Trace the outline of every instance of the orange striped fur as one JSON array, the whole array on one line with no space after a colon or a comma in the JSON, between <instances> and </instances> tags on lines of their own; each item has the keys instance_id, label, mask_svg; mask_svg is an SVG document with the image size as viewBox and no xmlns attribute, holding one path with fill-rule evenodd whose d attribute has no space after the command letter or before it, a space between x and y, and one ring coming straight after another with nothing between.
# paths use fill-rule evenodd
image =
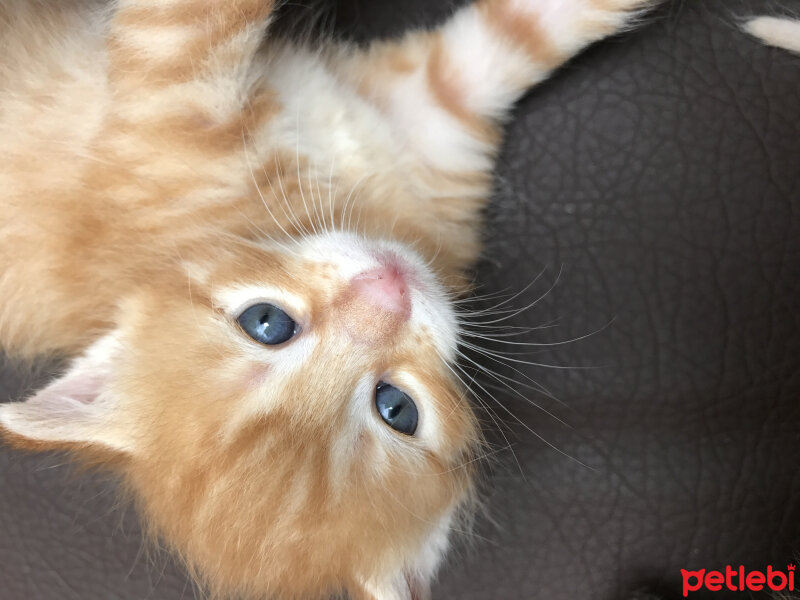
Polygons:
<instances>
[{"instance_id":1,"label":"orange striped fur","mask_svg":"<svg viewBox=\"0 0 800 600\"><path fill-rule=\"evenodd\" d=\"M643 0L481 0L458 11L439 28L360 48L334 44L311 50L269 36L272 0L63 0L7 0L0 9L0 154L0 297L0 345L5 352L28 359L44 354L74 357L67 372L25 401L0 406L0 429L10 444L32 450L62 449L117 472L152 533L180 555L197 579L217 596L317 598L345 592L357 600L424 599L461 515L469 513L480 433L454 363L459 332L452 298L468 290L469 271L480 251L480 226L503 122L518 97L586 45L624 27L648 3ZM411 285L410 316L388 313L363 298L351 282L387 255L403 262ZM278 347L263 346L250 339L235 321L243 309L262 300L278 304L301 325L298 335ZM388 381L413 396L421 416L414 436L394 432L379 417L373 398L378 381Z\"/></svg>"}]
</instances>

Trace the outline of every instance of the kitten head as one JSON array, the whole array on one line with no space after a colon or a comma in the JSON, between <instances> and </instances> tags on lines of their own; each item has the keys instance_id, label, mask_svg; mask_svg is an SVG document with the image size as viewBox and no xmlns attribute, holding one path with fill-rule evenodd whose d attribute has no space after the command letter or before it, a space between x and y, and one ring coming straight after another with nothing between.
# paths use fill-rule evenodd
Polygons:
<instances>
[{"instance_id":1,"label":"kitten head","mask_svg":"<svg viewBox=\"0 0 800 600\"><path fill-rule=\"evenodd\" d=\"M355 597L422 598L447 544L452 522L471 494L471 455L478 437L475 420L452 366L456 354L457 326L451 304L427 266L406 246L339 233L271 244L220 241L194 256L181 275L143 287L120 305L116 328L86 351L63 376L26 402L0 406L0 423L17 442L104 452L113 457L148 522L214 590L255 597L306 598L346 590Z\"/></svg>"}]
</instances>

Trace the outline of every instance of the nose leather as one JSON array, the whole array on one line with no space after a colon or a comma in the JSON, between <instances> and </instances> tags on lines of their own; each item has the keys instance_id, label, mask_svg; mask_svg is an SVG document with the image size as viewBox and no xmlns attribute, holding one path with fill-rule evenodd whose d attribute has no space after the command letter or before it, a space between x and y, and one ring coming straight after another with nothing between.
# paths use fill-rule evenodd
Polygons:
<instances>
[{"instance_id":1,"label":"nose leather","mask_svg":"<svg viewBox=\"0 0 800 600\"><path fill-rule=\"evenodd\" d=\"M410 297L408 285L401 270L397 265L390 263L360 274L353 278L351 285L358 296L378 310L387 311L395 314L404 319L408 318L410 311Z\"/></svg>"}]
</instances>

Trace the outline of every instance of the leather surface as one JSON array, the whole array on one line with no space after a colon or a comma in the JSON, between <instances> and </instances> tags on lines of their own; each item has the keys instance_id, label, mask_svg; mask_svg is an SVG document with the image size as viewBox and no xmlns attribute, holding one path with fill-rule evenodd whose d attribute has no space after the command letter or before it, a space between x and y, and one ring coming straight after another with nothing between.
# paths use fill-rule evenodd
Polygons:
<instances>
[{"instance_id":1,"label":"leather surface","mask_svg":"<svg viewBox=\"0 0 800 600\"><path fill-rule=\"evenodd\" d=\"M509 340L550 343L596 333L576 342L534 348L536 354L511 358L570 368L548 368L515 362L508 367L478 355L479 363L513 379L530 378L548 388L559 401L519 388L539 409L512 393L488 387L498 382L485 375L480 379L496 397L495 411L504 428L489 427L497 450L487 462L486 511L469 543L462 544L442 573L434 598L472 600L533 598L555 600L631 598L636 590L650 590L665 598L680 598L680 569L785 566L800 549L800 119L800 59L759 45L736 30L734 16L767 9L760 0L698 0L668 5L638 31L594 47L524 99L515 113L499 163L497 191L490 212L486 257L477 275L485 293L520 289L543 274L509 306L522 307L544 296L532 307L503 321L513 328L556 324ZM175 600L193 595L180 569L162 555L144 550L135 516L116 506L112 483L100 475L73 474L61 457L23 454L1 449L0 454L0 599ZM339 30L360 39L433 20L452 4L445 1L341 0L336 14ZM7 366L0 376L0 401L18 397L38 380ZM782 6L800 13L800 0L783 0ZM747 597L718 592L706 598Z\"/></svg>"}]
</instances>

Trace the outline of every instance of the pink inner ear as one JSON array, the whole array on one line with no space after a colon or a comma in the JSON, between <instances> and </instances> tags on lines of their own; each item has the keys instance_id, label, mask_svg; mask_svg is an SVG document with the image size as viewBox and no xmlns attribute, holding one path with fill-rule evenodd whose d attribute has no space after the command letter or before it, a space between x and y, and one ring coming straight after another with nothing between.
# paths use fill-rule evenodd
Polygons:
<instances>
[{"instance_id":1,"label":"pink inner ear","mask_svg":"<svg viewBox=\"0 0 800 600\"><path fill-rule=\"evenodd\" d=\"M79 403L84 405L90 404L96 400L104 386L107 377L101 372L89 372L85 369L80 367L70 372L38 392L35 396L28 401L37 405L46 410L62 412L69 409L71 404Z\"/></svg>"},{"instance_id":2,"label":"pink inner ear","mask_svg":"<svg viewBox=\"0 0 800 600\"><path fill-rule=\"evenodd\" d=\"M105 376L98 373L85 373L76 377L74 382L70 380L69 376L64 383L69 387L65 392L69 397L78 402L86 404L93 402L98 396L105 383Z\"/></svg>"},{"instance_id":3,"label":"pink inner ear","mask_svg":"<svg viewBox=\"0 0 800 600\"><path fill-rule=\"evenodd\" d=\"M22 437L42 442L61 442L98 444L123 453L132 452L131 439L126 435L127 430L118 424L117 404L109 388L112 377L112 358L116 349L116 339L109 336L98 341L81 357L73 361L67 372L25 401L0 405L0 424L5 429Z\"/></svg>"}]
</instances>

